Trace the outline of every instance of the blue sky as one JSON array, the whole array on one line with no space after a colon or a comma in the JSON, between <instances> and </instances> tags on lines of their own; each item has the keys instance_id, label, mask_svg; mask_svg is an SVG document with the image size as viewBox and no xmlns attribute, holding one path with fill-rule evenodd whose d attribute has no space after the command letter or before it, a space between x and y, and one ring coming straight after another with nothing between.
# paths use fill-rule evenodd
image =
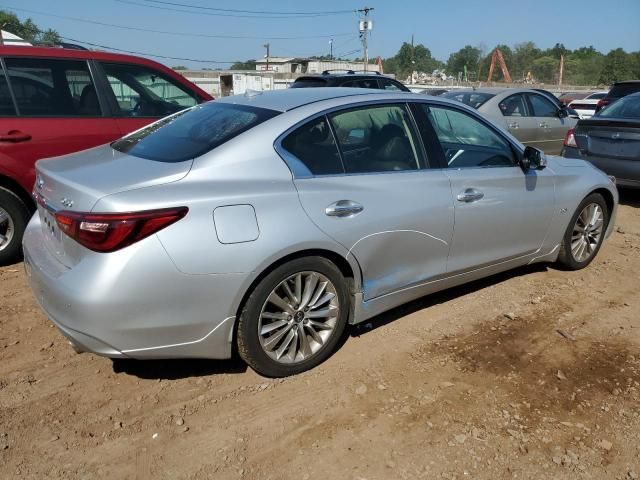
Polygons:
<instances>
[{"instance_id":1,"label":"blue sky","mask_svg":"<svg viewBox=\"0 0 640 480\"><path fill-rule=\"evenodd\" d=\"M140 0L0 0L0 8L12 10L22 19L30 15L39 26L55 28L62 36L112 47L169 56L208 60L231 61L262 57L266 51L261 46L268 41L273 56L304 56L329 53L329 38L322 36L334 35L334 54L361 55L357 31L358 16L354 13L303 18L244 18L237 16L217 16L184 12L187 8ZM445 61L451 53L468 44L489 49L499 43L513 44L531 40L544 49L558 42L569 48L591 45L605 53L614 48L621 47L628 51L640 50L640 0L617 0L609 3L596 0L565 2L557 0L452 0L448 1L408 0L368 2L376 9L370 14L375 24L370 43L370 55L386 57L395 54L403 41L410 41L413 32L416 42L426 45L435 57ZM294 12L352 10L368 4L350 1L328 0L322 2L234 0L166 0L178 3L230 9ZM207 35L219 35L223 38L180 36L119 29L55 17L50 15L74 17L137 28ZM169 65L180 64L195 67L227 66L176 60L158 60ZM313 37L319 38L269 39L267 37ZM175 9L180 11L144 7L143 4ZM228 38L229 36L252 37L257 38Z\"/></svg>"}]
</instances>

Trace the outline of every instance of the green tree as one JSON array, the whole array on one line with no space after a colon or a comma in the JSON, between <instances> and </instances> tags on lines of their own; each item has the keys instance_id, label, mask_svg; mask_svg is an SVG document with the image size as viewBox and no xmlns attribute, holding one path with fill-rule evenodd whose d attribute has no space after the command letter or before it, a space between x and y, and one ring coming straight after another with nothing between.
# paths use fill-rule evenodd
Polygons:
<instances>
[{"instance_id":1,"label":"green tree","mask_svg":"<svg viewBox=\"0 0 640 480\"><path fill-rule=\"evenodd\" d=\"M527 74L533 70L533 66L535 59L541 55L540 49L537 48L534 42L529 41L521 43L515 45L512 57L512 63L509 67L512 78L514 81L526 78Z\"/></svg>"},{"instance_id":2,"label":"green tree","mask_svg":"<svg viewBox=\"0 0 640 480\"><path fill-rule=\"evenodd\" d=\"M542 82L549 83L556 81L556 78L559 72L559 60L551 56L544 56L534 59L532 71L535 79Z\"/></svg>"},{"instance_id":3,"label":"green tree","mask_svg":"<svg viewBox=\"0 0 640 480\"><path fill-rule=\"evenodd\" d=\"M256 70L256 60L252 59L243 62L239 61L233 64L229 67L229 70Z\"/></svg>"},{"instance_id":4,"label":"green tree","mask_svg":"<svg viewBox=\"0 0 640 480\"><path fill-rule=\"evenodd\" d=\"M467 45L455 53L451 54L447 62L446 69L447 74L456 77L459 72L464 72L465 66L466 67L470 78L475 78L481 58L482 54L481 50L477 47L474 47L470 45Z\"/></svg>"},{"instance_id":5,"label":"green tree","mask_svg":"<svg viewBox=\"0 0 640 480\"><path fill-rule=\"evenodd\" d=\"M632 56L628 54L621 48L613 49L605 56L603 68L598 82L605 84L610 84L617 81L627 80L631 78L633 72L631 62L632 64Z\"/></svg>"},{"instance_id":6,"label":"green tree","mask_svg":"<svg viewBox=\"0 0 640 480\"><path fill-rule=\"evenodd\" d=\"M431 73L434 69L440 69L444 68L444 63L432 57L430 50L422 44L414 46L406 42L404 42L397 54L393 57L384 60L384 71L390 73L394 73L400 78L406 78L414 71Z\"/></svg>"},{"instance_id":7,"label":"green tree","mask_svg":"<svg viewBox=\"0 0 640 480\"><path fill-rule=\"evenodd\" d=\"M184 70L188 70L187 66L179 65L177 66L170 67L174 70L179 71Z\"/></svg>"},{"instance_id":8,"label":"green tree","mask_svg":"<svg viewBox=\"0 0 640 480\"><path fill-rule=\"evenodd\" d=\"M35 24L31 18L21 21L14 13L4 10L0 10L0 25L2 25L2 30L12 33L31 43L38 44L52 45L61 43L61 38L56 30L48 29L43 31Z\"/></svg>"}]
</instances>

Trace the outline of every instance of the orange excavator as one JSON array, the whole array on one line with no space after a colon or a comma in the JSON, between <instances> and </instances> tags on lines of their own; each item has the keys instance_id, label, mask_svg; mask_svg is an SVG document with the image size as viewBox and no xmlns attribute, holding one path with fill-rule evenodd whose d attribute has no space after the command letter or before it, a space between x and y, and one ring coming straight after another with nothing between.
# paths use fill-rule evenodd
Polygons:
<instances>
[{"instance_id":1,"label":"orange excavator","mask_svg":"<svg viewBox=\"0 0 640 480\"><path fill-rule=\"evenodd\" d=\"M491 82L495 66L496 60L499 62L500 66L503 76L504 81L508 83L512 83L512 80L506 65L502 52L497 48L493 51L487 82Z\"/></svg>"}]
</instances>

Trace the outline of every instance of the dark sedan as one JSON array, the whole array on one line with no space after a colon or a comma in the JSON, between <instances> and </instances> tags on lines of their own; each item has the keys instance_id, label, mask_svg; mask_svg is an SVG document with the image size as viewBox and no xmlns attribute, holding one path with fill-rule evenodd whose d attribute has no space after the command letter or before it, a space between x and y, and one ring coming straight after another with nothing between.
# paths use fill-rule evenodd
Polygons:
<instances>
[{"instance_id":1,"label":"dark sedan","mask_svg":"<svg viewBox=\"0 0 640 480\"><path fill-rule=\"evenodd\" d=\"M616 177L617 185L640 188L640 92L624 97L603 109L590 119L580 120L574 129L568 131L564 143L562 155L569 158L579 158L587 160L605 172Z\"/></svg>"}]
</instances>

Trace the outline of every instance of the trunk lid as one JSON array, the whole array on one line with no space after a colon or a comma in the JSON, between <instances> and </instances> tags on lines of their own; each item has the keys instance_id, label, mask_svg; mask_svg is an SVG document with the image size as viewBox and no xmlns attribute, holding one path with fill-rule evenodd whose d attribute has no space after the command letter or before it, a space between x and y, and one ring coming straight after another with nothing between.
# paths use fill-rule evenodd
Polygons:
<instances>
[{"instance_id":1,"label":"trunk lid","mask_svg":"<svg viewBox=\"0 0 640 480\"><path fill-rule=\"evenodd\" d=\"M601 119L594 118L587 120L581 120L576 127L574 133L578 147L583 154L623 160L640 160L640 121L636 120L616 119Z\"/></svg>"},{"instance_id":2,"label":"trunk lid","mask_svg":"<svg viewBox=\"0 0 640 480\"><path fill-rule=\"evenodd\" d=\"M60 232L54 217L55 212L63 210L82 212L91 212L98 200L106 196L130 190L144 188L178 181L185 177L190 171L193 161L170 163L154 161L128 155L114 150L108 144L96 148L60 157L38 161L36 165L36 183L34 189L38 202L38 209L47 248L60 262L69 267L75 265L87 251L75 241Z\"/></svg>"}]
</instances>

